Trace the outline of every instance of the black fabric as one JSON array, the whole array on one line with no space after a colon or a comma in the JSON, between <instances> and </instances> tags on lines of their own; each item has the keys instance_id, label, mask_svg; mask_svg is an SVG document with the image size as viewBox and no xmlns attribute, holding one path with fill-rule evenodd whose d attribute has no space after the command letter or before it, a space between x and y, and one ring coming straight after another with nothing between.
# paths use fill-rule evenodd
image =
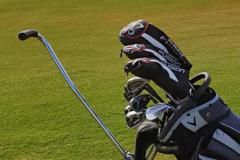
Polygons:
<instances>
[{"instance_id":1,"label":"black fabric","mask_svg":"<svg viewBox=\"0 0 240 160\"><path fill-rule=\"evenodd\" d=\"M144 121L139 127L137 131L136 141L135 148L135 160L146 160L145 155L146 157L146 151L150 145L154 144L159 143L157 136L159 127L156 124L156 123L149 121ZM181 147L181 154L178 154L174 156L178 159L176 160L190 160L191 156L194 151L194 147L191 146L196 146L197 142L197 138L186 145L186 143L181 143L184 145L179 147Z\"/></svg>"},{"instance_id":2,"label":"black fabric","mask_svg":"<svg viewBox=\"0 0 240 160\"><path fill-rule=\"evenodd\" d=\"M215 92L211 92L210 94L203 95L198 101L194 101L189 97L187 97L181 101L179 106L164 128L163 132L161 134L160 139L163 139L168 133L177 120L186 112L192 109L209 101L215 97L216 95L216 93ZM209 88L209 90L213 90L211 89Z\"/></svg>"},{"instance_id":3,"label":"black fabric","mask_svg":"<svg viewBox=\"0 0 240 160\"><path fill-rule=\"evenodd\" d=\"M219 123L219 128L223 131L229 135L239 143L240 143L240 117L239 117L232 112L228 116Z\"/></svg>"},{"instance_id":4,"label":"black fabric","mask_svg":"<svg viewBox=\"0 0 240 160\"><path fill-rule=\"evenodd\" d=\"M197 139L203 135L207 133L211 133L217 126L218 128L218 122L219 122L227 117L229 117L230 113L231 113L229 108L223 102L219 97L216 97L216 93L210 88L207 90L212 90L201 96L197 102L194 101L189 98L184 99L176 110L175 112L168 122L164 127L160 135L160 141L164 139L170 131L175 124L183 114L191 110L196 108L201 105L204 104L208 103L208 105L204 108L198 111L198 112L201 116L206 122L207 123L203 125L195 131L190 130L181 124L181 121L179 124L174 130L174 131L169 138L168 141L175 141L188 144L189 143L194 139L198 141ZM209 103L215 96L217 101Z\"/></svg>"},{"instance_id":5,"label":"black fabric","mask_svg":"<svg viewBox=\"0 0 240 160\"><path fill-rule=\"evenodd\" d=\"M204 120L210 124L211 123L215 123L225 118L230 115L230 110L227 106L221 99L220 97L219 100L213 104L206 108L199 111L200 114Z\"/></svg>"},{"instance_id":6,"label":"black fabric","mask_svg":"<svg viewBox=\"0 0 240 160\"><path fill-rule=\"evenodd\" d=\"M225 160L230 158L227 158L221 154L222 152L223 149L227 147L222 144L223 143L219 143L217 144L216 142L212 137L216 129L219 129L224 132L229 136L235 140L236 142L240 143L240 118L232 112L230 110L230 114L225 118L220 121L219 122L215 127L211 127L211 131L205 131L205 133L208 133L208 137L207 135L204 141L204 146L202 146L202 150L200 150L200 154L210 156L220 160ZM220 148L220 151L221 153L218 153L217 149L215 148ZM214 145L214 146L211 145L215 144ZM235 153L232 154L235 155ZM216 145L218 146L215 146ZM210 146L212 147L209 147Z\"/></svg>"},{"instance_id":7,"label":"black fabric","mask_svg":"<svg viewBox=\"0 0 240 160\"><path fill-rule=\"evenodd\" d=\"M240 159L240 155L238 154L230 148L229 147L214 139L212 139L209 143L208 148L207 148L210 152L214 153L215 156L220 157L221 157L220 160L238 160Z\"/></svg>"},{"instance_id":8,"label":"black fabric","mask_svg":"<svg viewBox=\"0 0 240 160\"><path fill-rule=\"evenodd\" d=\"M151 45L143 44L131 44L133 45L128 45L124 47L122 51L129 59L144 58L153 58L157 59L162 62L168 63L178 67L182 67L181 66L180 62L178 62L178 59L173 56L162 51L158 48Z\"/></svg>"},{"instance_id":9,"label":"black fabric","mask_svg":"<svg viewBox=\"0 0 240 160\"><path fill-rule=\"evenodd\" d=\"M174 67L165 63L159 61L155 59L143 58L138 58L140 59L135 59L127 63L124 68L126 72L130 72L135 75L146 79L153 80L158 86L162 88L168 93L175 99L181 99L185 98L188 94L189 93L190 85L188 81L189 77L189 71L182 69L178 67Z\"/></svg>"},{"instance_id":10,"label":"black fabric","mask_svg":"<svg viewBox=\"0 0 240 160\"><path fill-rule=\"evenodd\" d=\"M144 160L146 159L145 156L147 148L151 145L157 142L157 139L158 127L155 123L148 121L144 121L139 127L137 132L135 148L135 160Z\"/></svg>"},{"instance_id":11,"label":"black fabric","mask_svg":"<svg viewBox=\"0 0 240 160\"><path fill-rule=\"evenodd\" d=\"M120 31L119 38L120 42L124 45L137 44L149 44L160 49L163 53L164 52L170 56L172 56L176 58L181 65L179 66L188 70L192 67L191 63L188 61L182 52L170 38L162 31L158 28L151 24L150 24L146 21L142 20L138 20L130 23ZM160 45L157 44L156 41L160 43Z\"/></svg>"}]
</instances>

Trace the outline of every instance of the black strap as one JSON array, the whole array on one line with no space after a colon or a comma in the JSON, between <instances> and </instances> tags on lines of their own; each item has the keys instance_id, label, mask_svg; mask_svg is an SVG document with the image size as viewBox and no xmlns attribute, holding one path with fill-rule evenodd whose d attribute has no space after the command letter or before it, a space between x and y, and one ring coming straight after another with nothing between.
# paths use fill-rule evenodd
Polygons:
<instances>
[{"instance_id":1,"label":"black strap","mask_svg":"<svg viewBox=\"0 0 240 160\"><path fill-rule=\"evenodd\" d=\"M192 155L191 160L198 160L199 156L199 150L202 144L203 140L205 136L201 136L201 137L195 150L193 154Z\"/></svg>"}]
</instances>

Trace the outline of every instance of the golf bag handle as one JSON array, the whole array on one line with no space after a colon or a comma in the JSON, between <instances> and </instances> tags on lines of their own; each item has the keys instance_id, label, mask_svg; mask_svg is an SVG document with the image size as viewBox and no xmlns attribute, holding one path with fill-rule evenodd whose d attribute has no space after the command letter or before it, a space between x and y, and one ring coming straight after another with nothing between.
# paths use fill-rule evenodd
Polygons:
<instances>
[{"instance_id":1,"label":"golf bag handle","mask_svg":"<svg viewBox=\"0 0 240 160\"><path fill-rule=\"evenodd\" d=\"M202 84L200 85L199 86L196 90L193 91L191 88L190 92L191 98L196 99L200 97L198 96L201 96L207 89L211 81L211 79L210 75L206 72L202 72L200 73L189 80L189 82L193 85L198 81L202 79L204 79Z\"/></svg>"},{"instance_id":2,"label":"golf bag handle","mask_svg":"<svg viewBox=\"0 0 240 160\"><path fill-rule=\"evenodd\" d=\"M29 29L31 30L26 30L21 32L18 34L18 38L21 40L25 40L31 37L38 37L38 31L34 30L33 30Z\"/></svg>"}]
</instances>

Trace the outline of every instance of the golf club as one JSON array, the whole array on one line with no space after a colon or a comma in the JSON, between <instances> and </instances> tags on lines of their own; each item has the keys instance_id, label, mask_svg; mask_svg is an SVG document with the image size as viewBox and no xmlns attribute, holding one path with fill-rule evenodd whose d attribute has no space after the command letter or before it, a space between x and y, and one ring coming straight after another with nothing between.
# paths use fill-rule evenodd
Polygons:
<instances>
[{"instance_id":1,"label":"golf club","mask_svg":"<svg viewBox=\"0 0 240 160\"><path fill-rule=\"evenodd\" d=\"M52 58L56 64L62 75L72 90L76 95L88 111L93 117L106 134L109 138L114 144L124 158L126 160L130 160L132 159L123 148L109 130L104 123L92 108L90 105L82 95L77 88L70 78L68 74L61 63L50 44L48 42L44 37L44 36L39 33L38 31L34 30L27 30L23 31L18 34L18 38L21 40L25 40L31 37L34 37L41 41L42 43L47 49Z\"/></svg>"},{"instance_id":2,"label":"golf club","mask_svg":"<svg viewBox=\"0 0 240 160\"><path fill-rule=\"evenodd\" d=\"M174 107L173 107L169 105L164 103L159 103L161 104L158 104L148 108L146 111L146 118L151 121L158 118L159 119L162 121L164 115L166 111L170 110L168 109L174 110Z\"/></svg>"},{"instance_id":3,"label":"golf club","mask_svg":"<svg viewBox=\"0 0 240 160\"><path fill-rule=\"evenodd\" d=\"M134 77L130 79L129 79L126 84L124 88L125 89L125 93L124 94L125 98L129 101L132 98L139 94L145 89L149 94L155 98L160 102L162 103L164 102L163 100L154 90L148 83L148 80L140 77Z\"/></svg>"}]
</instances>

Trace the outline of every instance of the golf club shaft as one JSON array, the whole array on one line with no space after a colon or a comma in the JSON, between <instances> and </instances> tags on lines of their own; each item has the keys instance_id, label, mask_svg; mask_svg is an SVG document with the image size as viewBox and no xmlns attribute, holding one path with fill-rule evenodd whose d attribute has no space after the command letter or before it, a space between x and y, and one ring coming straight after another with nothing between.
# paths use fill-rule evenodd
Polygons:
<instances>
[{"instance_id":1,"label":"golf club shaft","mask_svg":"<svg viewBox=\"0 0 240 160\"><path fill-rule=\"evenodd\" d=\"M156 145L154 144L151 148L148 154L147 155L146 160L153 160L157 153Z\"/></svg>"},{"instance_id":2,"label":"golf club shaft","mask_svg":"<svg viewBox=\"0 0 240 160\"><path fill-rule=\"evenodd\" d=\"M20 40L24 40L30 37L35 37L41 41L42 43L47 49L58 68L66 81L72 90L76 95L85 107L93 117L106 134L115 145L125 159L129 159L126 157L128 157L126 152L119 143L109 130L104 123L92 108L81 94L75 85L70 78L68 74L61 63L51 46L48 42L44 37L43 35L42 35L38 32L34 30L27 30L27 31L20 32L18 36Z\"/></svg>"},{"instance_id":3,"label":"golf club shaft","mask_svg":"<svg viewBox=\"0 0 240 160\"><path fill-rule=\"evenodd\" d=\"M164 101L154 90L149 84L146 84L145 86L145 90L147 90L152 96L156 98L159 102L164 103Z\"/></svg>"}]
</instances>

